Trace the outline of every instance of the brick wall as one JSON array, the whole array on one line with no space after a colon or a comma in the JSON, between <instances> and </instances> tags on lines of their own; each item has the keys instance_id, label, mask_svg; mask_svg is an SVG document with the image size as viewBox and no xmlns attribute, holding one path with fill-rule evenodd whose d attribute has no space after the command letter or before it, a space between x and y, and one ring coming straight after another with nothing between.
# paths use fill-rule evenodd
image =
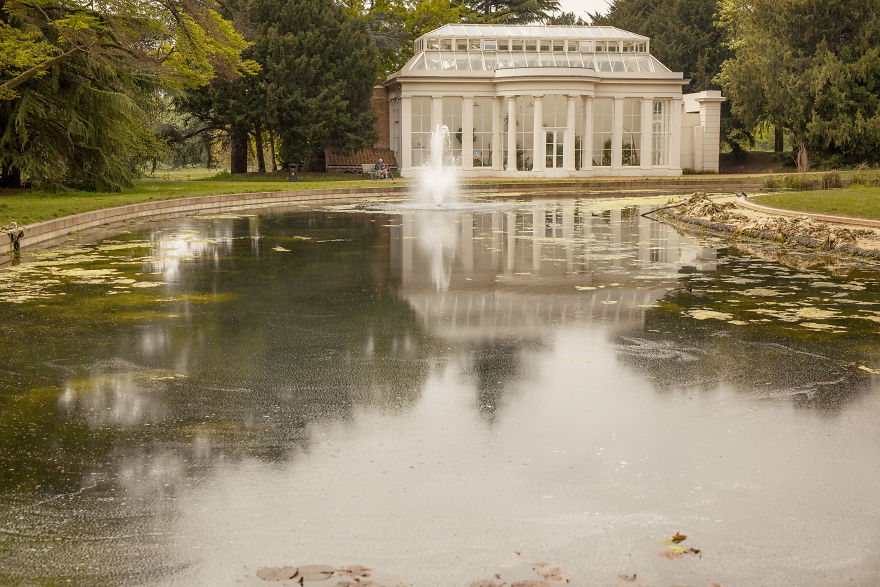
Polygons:
<instances>
[{"instance_id":1,"label":"brick wall","mask_svg":"<svg viewBox=\"0 0 880 587\"><path fill-rule=\"evenodd\" d=\"M386 87L377 83L373 88L371 104L373 112L376 113L378 117L375 123L375 127L377 135L377 141L372 145L376 149L390 149L390 134L389 115L388 92Z\"/></svg>"}]
</instances>

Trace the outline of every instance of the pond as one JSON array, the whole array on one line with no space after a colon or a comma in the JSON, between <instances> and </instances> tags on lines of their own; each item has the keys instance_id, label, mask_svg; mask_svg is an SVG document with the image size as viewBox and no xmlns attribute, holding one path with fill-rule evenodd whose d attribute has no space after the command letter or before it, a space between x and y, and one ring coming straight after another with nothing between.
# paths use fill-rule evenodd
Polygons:
<instances>
[{"instance_id":1,"label":"pond","mask_svg":"<svg viewBox=\"0 0 880 587\"><path fill-rule=\"evenodd\" d=\"M373 210L348 205L216 215L132 226L92 242L73 243L26 256L20 264L0 269L0 530L0 582L263 584L258 569L303 564L367 565L382 584L469 585L473 580L568 579L574 584L866 585L880 583L880 272L877 267L761 244L731 245L640 216L666 199L547 194L473 198L476 203L448 211L420 210L384 201Z\"/></svg>"}]
</instances>

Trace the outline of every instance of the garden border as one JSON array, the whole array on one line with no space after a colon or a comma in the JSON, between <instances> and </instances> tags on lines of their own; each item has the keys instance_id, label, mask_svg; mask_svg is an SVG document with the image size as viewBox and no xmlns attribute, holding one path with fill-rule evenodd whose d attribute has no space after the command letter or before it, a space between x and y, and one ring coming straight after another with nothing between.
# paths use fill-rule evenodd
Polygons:
<instances>
[{"instance_id":1,"label":"garden border","mask_svg":"<svg viewBox=\"0 0 880 587\"><path fill-rule=\"evenodd\" d=\"M744 229L725 223L712 222L706 219L682 215L670 209L658 209L650 213L656 213L662 216L666 216L675 221L700 227L719 233L723 233L732 237L741 236L754 239L774 242L779 244L792 243L814 249L819 249L830 252L839 252L855 256L876 260L880 260L880 250L866 249L846 243L833 248L826 248L823 242L808 236L797 236L787 239L781 234L776 232Z\"/></svg>"},{"instance_id":2,"label":"garden border","mask_svg":"<svg viewBox=\"0 0 880 587\"><path fill-rule=\"evenodd\" d=\"M413 188L407 183L372 187L344 188L320 188L304 190L282 190L270 192L246 192L165 199L100 209L25 225L5 228L6 239L0 246L0 266L10 261L18 251L55 242L71 234L96 227L119 224L134 220L184 216L195 212L250 208L326 200L352 200L361 195L393 195L407 193ZM480 191L490 193L531 191L535 190L548 191L579 190L612 192L623 189L666 190L708 189L714 191L738 190L758 187L762 180L753 177L738 179L727 178L709 179L704 178L618 179L585 181L469 183L461 185L459 189L464 192Z\"/></svg>"}]
</instances>

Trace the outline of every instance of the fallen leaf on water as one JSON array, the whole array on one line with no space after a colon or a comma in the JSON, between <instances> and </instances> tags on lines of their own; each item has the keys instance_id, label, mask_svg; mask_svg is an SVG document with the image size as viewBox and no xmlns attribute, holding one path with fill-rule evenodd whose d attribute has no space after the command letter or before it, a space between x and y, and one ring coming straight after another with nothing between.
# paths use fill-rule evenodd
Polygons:
<instances>
[{"instance_id":1,"label":"fallen leaf on water","mask_svg":"<svg viewBox=\"0 0 880 587\"><path fill-rule=\"evenodd\" d=\"M535 563L532 568L546 580L551 582L558 583L569 583L569 578L563 574L561 567L551 565L548 563Z\"/></svg>"},{"instance_id":2,"label":"fallen leaf on water","mask_svg":"<svg viewBox=\"0 0 880 587\"><path fill-rule=\"evenodd\" d=\"M517 581L511 584L510 587L550 587L549 583L544 581L532 580L525 580L521 581Z\"/></svg>"},{"instance_id":3,"label":"fallen leaf on water","mask_svg":"<svg viewBox=\"0 0 880 587\"><path fill-rule=\"evenodd\" d=\"M680 533L676 532L673 537L672 540L674 543L678 543L684 541L687 537L687 536Z\"/></svg>"},{"instance_id":4,"label":"fallen leaf on water","mask_svg":"<svg viewBox=\"0 0 880 587\"><path fill-rule=\"evenodd\" d=\"M658 553L660 557L663 557L672 560L678 559L682 558L683 554L681 553L675 553L667 551L662 551Z\"/></svg>"},{"instance_id":5,"label":"fallen leaf on water","mask_svg":"<svg viewBox=\"0 0 880 587\"><path fill-rule=\"evenodd\" d=\"M354 577L369 577L373 569L360 565L353 565L341 568L336 570L336 573L340 575L346 575Z\"/></svg>"},{"instance_id":6,"label":"fallen leaf on water","mask_svg":"<svg viewBox=\"0 0 880 587\"><path fill-rule=\"evenodd\" d=\"M702 551L699 549L691 548L686 551L687 554L691 554L698 555L701 559L702 557Z\"/></svg>"},{"instance_id":7,"label":"fallen leaf on water","mask_svg":"<svg viewBox=\"0 0 880 587\"><path fill-rule=\"evenodd\" d=\"M618 574L619 581L620 580L626 582L635 582L637 577L637 573L636 575L635 573L631 575L623 574Z\"/></svg>"},{"instance_id":8,"label":"fallen leaf on water","mask_svg":"<svg viewBox=\"0 0 880 587\"><path fill-rule=\"evenodd\" d=\"M288 567L279 568L273 567L263 567L258 570L256 574L260 578L267 581L282 581L294 578L298 575L298 567Z\"/></svg>"},{"instance_id":9,"label":"fallen leaf on water","mask_svg":"<svg viewBox=\"0 0 880 587\"><path fill-rule=\"evenodd\" d=\"M685 549L681 547L669 545L668 550L669 552L677 554L681 554L685 552Z\"/></svg>"},{"instance_id":10,"label":"fallen leaf on water","mask_svg":"<svg viewBox=\"0 0 880 587\"><path fill-rule=\"evenodd\" d=\"M335 567L327 565L305 565L300 567L299 568L299 576L306 581L321 581L330 578L335 572Z\"/></svg>"}]
</instances>

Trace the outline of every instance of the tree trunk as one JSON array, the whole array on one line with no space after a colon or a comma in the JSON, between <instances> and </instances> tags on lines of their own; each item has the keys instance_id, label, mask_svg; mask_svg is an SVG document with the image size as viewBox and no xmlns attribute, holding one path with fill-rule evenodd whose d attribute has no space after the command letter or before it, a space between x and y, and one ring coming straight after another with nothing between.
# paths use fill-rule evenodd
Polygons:
<instances>
[{"instance_id":1,"label":"tree trunk","mask_svg":"<svg viewBox=\"0 0 880 587\"><path fill-rule=\"evenodd\" d=\"M231 145L230 152L230 172L233 174L243 174L247 173L248 148L248 131L246 126L239 126L233 125L230 132L230 141Z\"/></svg>"},{"instance_id":2,"label":"tree trunk","mask_svg":"<svg viewBox=\"0 0 880 587\"><path fill-rule=\"evenodd\" d=\"M7 188L17 189L22 187L21 180L21 173L19 168L8 166L3 166L0 170L0 187Z\"/></svg>"},{"instance_id":3,"label":"tree trunk","mask_svg":"<svg viewBox=\"0 0 880 587\"><path fill-rule=\"evenodd\" d=\"M213 160L212 143L211 138L208 134L204 140L204 144L206 153L206 164L208 170L212 169L213 165Z\"/></svg>"},{"instance_id":4,"label":"tree trunk","mask_svg":"<svg viewBox=\"0 0 880 587\"><path fill-rule=\"evenodd\" d=\"M256 156L258 167L258 172L265 174L266 172L266 168L263 147L262 132L261 125L257 124L254 129L255 143Z\"/></svg>"},{"instance_id":5,"label":"tree trunk","mask_svg":"<svg viewBox=\"0 0 880 587\"><path fill-rule=\"evenodd\" d=\"M809 169L808 155L804 144L801 144L798 151L797 160L797 168L800 173L806 173Z\"/></svg>"},{"instance_id":6,"label":"tree trunk","mask_svg":"<svg viewBox=\"0 0 880 587\"><path fill-rule=\"evenodd\" d=\"M782 127L777 123L774 127L774 152L781 153L784 149L784 132Z\"/></svg>"},{"instance_id":7,"label":"tree trunk","mask_svg":"<svg viewBox=\"0 0 880 587\"><path fill-rule=\"evenodd\" d=\"M274 172L278 170L275 149L275 142L274 131L270 127L269 132L269 139L270 151L272 163L272 171Z\"/></svg>"}]
</instances>

